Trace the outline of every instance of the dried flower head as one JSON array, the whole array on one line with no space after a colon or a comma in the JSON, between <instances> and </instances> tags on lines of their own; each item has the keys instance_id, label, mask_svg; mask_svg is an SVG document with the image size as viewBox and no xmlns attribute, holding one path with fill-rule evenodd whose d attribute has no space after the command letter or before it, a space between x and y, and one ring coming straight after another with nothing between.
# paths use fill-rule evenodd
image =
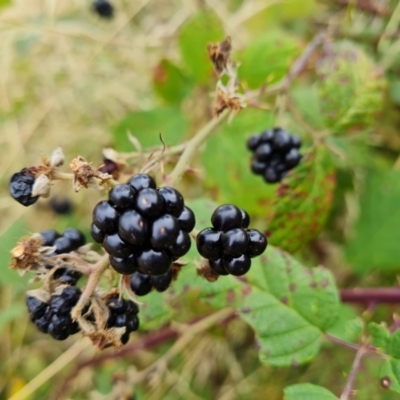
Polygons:
<instances>
[{"instance_id":1,"label":"dried flower head","mask_svg":"<svg viewBox=\"0 0 400 400\"><path fill-rule=\"evenodd\" d=\"M225 40L217 44L209 44L207 47L209 57L213 64L215 70L220 77L227 69L230 62L230 55L232 47L231 42L231 37L227 36Z\"/></svg>"},{"instance_id":2,"label":"dried flower head","mask_svg":"<svg viewBox=\"0 0 400 400\"><path fill-rule=\"evenodd\" d=\"M102 189L101 185L108 180L113 178L112 176L106 173L101 172L95 169L82 157L78 155L73 159L69 165L71 169L74 174L73 187L76 192L83 188L94 188L100 190Z\"/></svg>"},{"instance_id":3,"label":"dried flower head","mask_svg":"<svg viewBox=\"0 0 400 400\"><path fill-rule=\"evenodd\" d=\"M235 112L237 112L244 107L241 100L240 96L236 94L231 94L233 95L228 94L226 90L221 86L217 88L216 98L213 109L213 114L218 117L225 109L229 109Z\"/></svg>"},{"instance_id":4,"label":"dried flower head","mask_svg":"<svg viewBox=\"0 0 400 400\"><path fill-rule=\"evenodd\" d=\"M27 271L37 270L42 267L42 263L43 251L47 249L46 247L41 247L44 240L40 234L32 234L34 235L24 237L20 239L15 247L11 251L12 258L10 265L12 269L16 269L23 273Z\"/></svg>"},{"instance_id":5,"label":"dried flower head","mask_svg":"<svg viewBox=\"0 0 400 400\"><path fill-rule=\"evenodd\" d=\"M197 263L196 262L197 274L205 279L210 282L215 282L219 277L219 275L214 272L210 267L208 260L204 259Z\"/></svg>"}]
</instances>

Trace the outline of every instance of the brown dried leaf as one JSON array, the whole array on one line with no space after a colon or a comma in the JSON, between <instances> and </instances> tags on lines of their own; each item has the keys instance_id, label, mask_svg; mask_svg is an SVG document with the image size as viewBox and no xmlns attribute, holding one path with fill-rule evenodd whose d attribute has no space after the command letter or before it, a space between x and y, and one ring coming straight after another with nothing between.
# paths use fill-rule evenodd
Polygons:
<instances>
[{"instance_id":1,"label":"brown dried leaf","mask_svg":"<svg viewBox=\"0 0 400 400\"><path fill-rule=\"evenodd\" d=\"M209 44L207 47L209 57L213 64L215 70L220 77L223 73L223 72L227 70L230 59L230 55L232 47L231 42L231 38L229 35L225 40L217 44Z\"/></svg>"}]
</instances>

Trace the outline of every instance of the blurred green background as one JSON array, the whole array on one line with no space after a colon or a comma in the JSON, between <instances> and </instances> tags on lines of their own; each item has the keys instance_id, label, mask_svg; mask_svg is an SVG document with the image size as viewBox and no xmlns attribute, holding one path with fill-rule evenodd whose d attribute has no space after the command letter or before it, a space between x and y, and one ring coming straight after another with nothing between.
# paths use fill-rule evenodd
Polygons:
<instances>
[{"instance_id":1,"label":"blurred green background","mask_svg":"<svg viewBox=\"0 0 400 400\"><path fill-rule=\"evenodd\" d=\"M192 163L196 171L178 185L188 200L199 197L237 204L250 212L255 226L272 232L270 242L295 254L306 266L323 264L332 270L340 287L359 287L397 286L400 263L399 231L400 165L400 52L399 39L400 7L398 1L231 0L216 2L209 0L140 1L114 0L115 18L102 19L92 11L90 1L22 0L0 0L0 325L0 400L9 398L26 385L41 383L27 399L50 399L79 360L87 359L97 354L86 341L74 337L59 343L38 332L29 321L23 300L31 276L20 277L8 268L9 252L21 235L50 228L61 230L72 225L89 235L92 208L103 194L89 190L74 193L69 183L56 183L51 196L71 200L74 213L58 216L45 198L25 209L7 194L9 177L24 167L36 165L60 145L69 161L78 153L97 166L102 163L102 149L110 146L123 153L136 152L127 132L138 138L143 147L160 146L159 133L168 146L178 144L195 134L210 119L217 78L206 54L206 44L232 36L234 61L239 62L240 91L243 96L281 81L315 35L323 30L331 34L309 59L288 91L258 96L229 123L223 123ZM325 345L321 354L309 365L279 369L260 364L251 328L237 318L196 338L163 370L139 379L137 372L154 362L171 347L172 342L81 370L66 391L56 398L77 399L283 399L283 387L297 382L313 382L340 394L354 354L348 350ZM245 146L246 136L277 124L302 137L309 158L289 180L304 197L281 202L274 186L267 186L249 171L249 153ZM357 342L361 320L392 323L399 310L397 305L379 305L372 308L344 306L332 334ZM357 400L396 399L398 395L382 389L377 375L382 361L372 358L365 361L357 381ZM180 304L178 299L173 305L176 312L196 309L196 298L192 304ZM49 375L39 373L54 362ZM131 342L147 334L140 331ZM160 296L153 307L162 306Z\"/></svg>"}]
</instances>

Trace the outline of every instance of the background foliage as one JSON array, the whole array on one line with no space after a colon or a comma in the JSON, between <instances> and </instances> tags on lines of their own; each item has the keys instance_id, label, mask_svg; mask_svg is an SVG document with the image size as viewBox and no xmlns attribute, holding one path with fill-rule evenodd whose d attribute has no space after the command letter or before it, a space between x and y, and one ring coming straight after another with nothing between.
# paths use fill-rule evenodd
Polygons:
<instances>
[{"instance_id":1,"label":"background foliage","mask_svg":"<svg viewBox=\"0 0 400 400\"><path fill-rule=\"evenodd\" d=\"M388 358L366 357L356 380L357 400L396 399L400 390L398 304L361 303L354 306L340 304L340 289L359 287L396 287L400 263L398 199L400 195L399 154L400 66L398 36L399 11L397 1L304 1L231 0L223 2L179 0L175 1L115 0L116 17L108 22L91 13L89 2L0 0L0 232L0 400L9 398L51 365L52 372L28 398L128 399L209 399L232 399L245 398L279 400L339 399L355 354L326 340L328 334L354 345L366 339ZM129 134L136 136L144 148L160 145L159 134L169 147L184 142L210 120L216 77L205 50L208 43L222 40L227 34L233 38L233 59L239 62L240 90L249 105L230 121L221 123L191 163L192 169L178 187L197 214L197 230L207 226L214 205L230 201L250 212L253 226L268 233L271 245L263 257L254 260L251 272L242 281L229 276L211 284L196 276L193 264L200 259L193 248L186 258L189 264L167 294L152 293L143 300L148 304L141 314L141 331L131 339L132 353L113 357L102 363L90 344L75 338L58 343L36 331L29 321L23 301L29 277L20 278L7 268L10 250L20 236L52 227L59 230L72 225L88 234L92 207L103 195L93 191L73 192L68 184L59 183L53 187L53 196L68 197L74 205L74 214L58 216L44 199L28 209L16 204L6 192L11 173L34 164L60 144L69 160L77 153L99 166L102 161L102 148L110 146L123 153L136 152ZM249 153L244 144L249 135L272 126L281 126L302 137L304 160L280 185L268 186L249 171ZM169 330L229 305L241 318L229 318L198 335L183 336L187 342L176 353L177 334ZM289 85L279 87L310 41L321 31L329 33ZM170 339L153 348L133 348L155 332L169 334ZM80 369L68 389L57 398L57 390L82 360L93 360L89 367ZM146 375L140 372L172 353L167 364ZM389 377L392 391L383 389Z\"/></svg>"}]
</instances>

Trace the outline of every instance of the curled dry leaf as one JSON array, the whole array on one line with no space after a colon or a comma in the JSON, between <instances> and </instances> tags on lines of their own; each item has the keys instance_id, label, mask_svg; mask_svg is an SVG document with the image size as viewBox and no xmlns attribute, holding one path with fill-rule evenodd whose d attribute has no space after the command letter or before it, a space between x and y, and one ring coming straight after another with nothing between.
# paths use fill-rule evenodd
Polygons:
<instances>
[{"instance_id":1,"label":"curled dry leaf","mask_svg":"<svg viewBox=\"0 0 400 400\"><path fill-rule=\"evenodd\" d=\"M197 270L197 274L205 279L210 282L215 282L219 277L219 275L217 274L210 268L208 260L204 259L203 259L199 262L195 263L196 265Z\"/></svg>"},{"instance_id":2,"label":"curled dry leaf","mask_svg":"<svg viewBox=\"0 0 400 400\"><path fill-rule=\"evenodd\" d=\"M73 159L69 165L71 169L74 174L73 187L76 192L83 188L93 188L98 190L102 189L101 185L106 181L113 178L112 176L106 173L101 172L95 169L82 157L78 155Z\"/></svg>"},{"instance_id":3,"label":"curled dry leaf","mask_svg":"<svg viewBox=\"0 0 400 400\"><path fill-rule=\"evenodd\" d=\"M49 178L45 175L41 174L37 176L35 180L32 188L32 192L31 196L33 197L40 196L46 198L50 196L51 182Z\"/></svg>"},{"instance_id":4,"label":"curled dry leaf","mask_svg":"<svg viewBox=\"0 0 400 400\"><path fill-rule=\"evenodd\" d=\"M12 269L18 270L22 272L30 271L40 269L42 266L42 249L47 249L41 246L44 239L38 234L32 234L34 235L24 237L20 239L15 247L11 251L12 258L10 265Z\"/></svg>"},{"instance_id":5,"label":"curled dry leaf","mask_svg":"<svg viewBox=\"0 0 400 400\"><path fill-rule=\"evenodd\" d=\"M65 160L65 157L61 147L57 147L53 152L51 156L50 161L49 163L51 167L58 167L62 166Z\"/></svg>"},{"instance_id":6,"label":"curled dry leaf","mask_svg":"<svg viewBox=\"0 0 400 400\"><path fill-rule=\"evenodd\" d=\"M225 109L229 109L237 113L243 106L240 96L236 94L230 95L221 87L218 87L217 90L216 97L213 109L213 114L218 117Z\"/></svg>"},{"instance_id":7,"label":"curled dry leaf","mask_svg":"<svg viewBox=\"0 0 400 400\"><path fill-rule=\"evenodd\" d=\"M230 55L232 47L231 41L231 37L229 36L224 40L217 44L210 44L207 46L208 54L216 72L220 76L229 69L230 59Z\"/></svg>"}]
</instances>

